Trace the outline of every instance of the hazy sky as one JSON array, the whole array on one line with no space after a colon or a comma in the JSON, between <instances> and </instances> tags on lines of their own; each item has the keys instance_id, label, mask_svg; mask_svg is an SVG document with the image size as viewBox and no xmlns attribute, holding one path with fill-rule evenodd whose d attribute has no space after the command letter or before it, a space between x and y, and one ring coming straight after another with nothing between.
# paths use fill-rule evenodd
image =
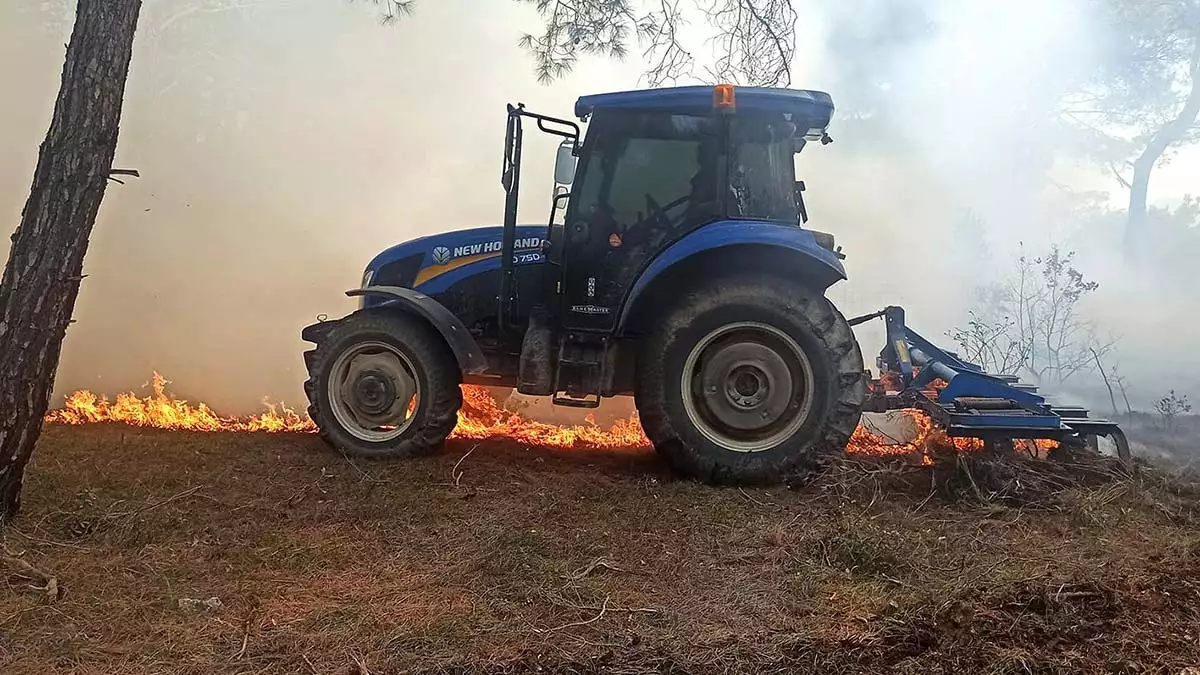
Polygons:
<instances>
[{"instance_id":1,"label":"hazy sky","mask_svg":"<svg viewBox=\"0 0 1200 675\"><path fill-rule=\"evenodd\" d=\"M500 221L503 196L498 179L506 102L524 101L531 109L568 117L577 95L635 87L643 64L585 60L574 74L549 87L540 85L516 38L539 27L531 6L499 1L443 0L420 2L416 16L385 29L368 3L342 0L147 0L137 36L116 166L140 169L142 178L109 188L89 250L84 283L61 365L57 391L88 387L109 391L140 387L156 368L186 397L203 398L230 412L255 409L264 396L299 403L302 374L300 329L322 312L338 317L353 307L341 293L358 284L364 264L380 249L418 235ZM1031 141L1011 103L1013 90L1033 86L1050 55L1067 43L1087 46L1086 36L1074 35L1069 2L964 3L949 34L910 53L930 76L912 80L910 139L921 152L904 162L839 152L839 143L805 152L798 164L810 186L811 227L836 233L847 252L851 279L830 294L848 315L900 303L928 326L932 338L962 318L973 272L943 240L952 217L967 203L1004 223L988 232L989 242L1006 255L1019 239L1040 247L1066 234L1047 222L1045 203L1022 199L1022 144ZM16 225L56 91L71 16L60 1L8 0L0 4L0 211L11 230ZM529 223L544 220L555 140L530 132L521 216ZM795 86L825 88L834 80L823 47L825 25L819 15L806 15L800 26ZM1169 204L1200 183L1200 157L1193 151L1155 173L1151 199ZM1059 176L1081 187L1112 187L1094 174L1065 166ZM1163 367L1184 370L1200 382L1200 362L1186 356ZM869 367L879 346L877 330L860 331ZM1171 353L1190 354L1184 334L1165 339ZM1179 298L1162 304L1162 317L1180 309Z\"/></svg>"}]
</instances>

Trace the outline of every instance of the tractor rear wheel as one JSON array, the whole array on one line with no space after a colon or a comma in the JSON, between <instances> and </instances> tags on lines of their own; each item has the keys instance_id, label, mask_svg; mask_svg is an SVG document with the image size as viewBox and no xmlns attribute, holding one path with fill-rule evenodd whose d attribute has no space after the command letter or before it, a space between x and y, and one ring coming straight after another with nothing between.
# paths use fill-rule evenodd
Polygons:
<instances>
[{"instance_id":1,"label":"tractor rear wheel","mask_svg":"<svg viewBox=\"0 0 1200 675\"><path fill-rule=\"evenodd\" d=\"M712 483L769 483L797 477L817 469L843 451L859 420L868 387L860 349L847 321L827 299L803 287L786 283L764 283L760 278L723 281L688 295L647 339L640 355L636 402L644 430L659 451L681 472Z\"/></svg>"},{"instance_id":2,"label":"tractor rear wheel","mask_svg":"<svg viewBox=\"0 0 1200 675\"><path fill-rule=\"evenodd\" d=\"M323 438L333 447L359 457L401 457L425 454L438 448L454 429L462 402L460 385L461 373L451 351L439 334L423 320L403 313L359 312L345 318L318 344L311 361L305 388L310 404L308 411Z\"/></svg>"}]
</instances>

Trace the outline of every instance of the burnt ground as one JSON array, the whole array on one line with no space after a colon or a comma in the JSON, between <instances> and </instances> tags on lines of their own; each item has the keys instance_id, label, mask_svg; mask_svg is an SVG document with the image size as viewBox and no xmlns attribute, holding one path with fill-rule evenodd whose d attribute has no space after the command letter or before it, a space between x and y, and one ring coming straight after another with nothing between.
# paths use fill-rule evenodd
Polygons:
<instances>
[{"instance_id":1,"label":"burnt ground","mask_svg":"<svg viewBox=\"0 0 1200 675\"><path fill-rule=\"evenodd\" d=\"M765 490L708 487L673 479L651 452L542 451L494 443L451 442L438 456L403 462L351 463L308 435L194 434L97 426L49 428L31 467L22 517L5 532L7 584L0 584L0 673L724 673L904 673L1181 672L1200 663L1200 489L1187 479L1143 467L1127 473L1107 460L948 459L933 468L890 459L851 458L806 486Z\"/></svg>"},{"instance_id":2,"label":"burnt ground","mask_svg":"<svg viewBox=\"0 0 1200 675\"><path fill-rule=\"evenodd\" d=\"M1152 459L1160 465L1179 469L1195 471L1200 465L1200 415L1183 415L1169 420L1157 415L1142 413L1133 413L1115 417L1128 435L1134 454Z\"/></svg>"}]
</instances>

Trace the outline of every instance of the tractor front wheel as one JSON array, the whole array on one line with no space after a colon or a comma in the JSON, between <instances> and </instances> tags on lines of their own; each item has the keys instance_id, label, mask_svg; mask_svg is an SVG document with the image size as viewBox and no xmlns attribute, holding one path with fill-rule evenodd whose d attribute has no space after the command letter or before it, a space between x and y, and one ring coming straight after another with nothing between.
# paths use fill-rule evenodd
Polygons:
<instances>
[{"instance_id":1,"label":"tractor front wheel","mask_svg":"<svg viewBox=\"0 0 1200 675\"><path fill-rule=\"evenodd\" d=\"M817 469L831 457L842 452L859 421L867 390L861 352L846 319L823 297L801 286L746 279L725 281L688 295L647 340L640 356L636 403L646 435L679 471L712 483L775 483Z\"/></svg>"},{"instance_id":2,"label":"tractor front wheel","mask_svg":"<svg viewBox=\"0 0 1200 675\"><path fill-rule=\"evenodd\" d=\"M439 447L455 427L461 402L461 374L454 357L440 335L422 319L401 313L359 312L345 318L323 338L312 356L305 388L310 404L308 411L323 438L333 447L358 457L402 457L428 453Z\"/></svg>"}]
</instances>

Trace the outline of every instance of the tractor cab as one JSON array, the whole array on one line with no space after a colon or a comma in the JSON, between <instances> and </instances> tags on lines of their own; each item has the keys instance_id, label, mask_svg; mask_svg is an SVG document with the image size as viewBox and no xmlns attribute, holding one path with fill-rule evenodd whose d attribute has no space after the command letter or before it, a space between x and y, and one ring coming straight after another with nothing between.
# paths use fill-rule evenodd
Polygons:
<instances>
[{"instance_id":1,"label":"tractor cab","mask_svg":"<svg viewBox=\"0 0 1200 675\"><path fill-rule=\"evenodd\" d=\"M826 130L834 108L830 97L822 92L738 87L721 85L610 93L579 98L575 116L589 124L585 139L576 123L529 112L522 105L510 106L502 182L507 194L499 312L501 330L524 334L522 393L556 394L556 404L593 406L612 390L616 372L606 372L602 357L612 341L640 328L637 308L628 301L647 268L670 247L710 224L727 223L721 235L731 245L746 228L783 225L798 228L808 220L802 194L805 185L795 178L794 157L809 141L831 142ZM557 152L544 262L536 292L521 295L516 277L524 273L508 242L517 240L516 211L519 197L524 119L535 119L540 130L564 137ZM829 235L805 233L826 258L822 279L842 273ZM580 354L556 379L545 365L557 360L547 347Z\"/></svg>"}]
</instances>

